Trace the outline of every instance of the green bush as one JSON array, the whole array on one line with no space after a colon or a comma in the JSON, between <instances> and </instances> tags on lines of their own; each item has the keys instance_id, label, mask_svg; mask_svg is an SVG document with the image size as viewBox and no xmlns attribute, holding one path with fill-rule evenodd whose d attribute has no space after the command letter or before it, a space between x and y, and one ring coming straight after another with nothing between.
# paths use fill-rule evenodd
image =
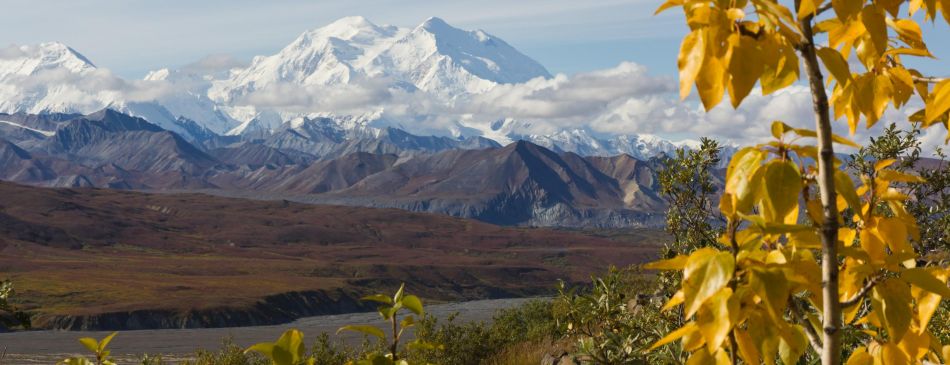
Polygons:
<instances>
[{"instance_id":1,"label":"green bush","mask_svg":"<svg viewBox=\"0 0 950 365\"><path fill-rule=\"evenodd\" d=\"M668 331L675 329L680 320L677 312L662 312L658 301L666 298L654 295L658 287L656 278L644 274L636 267L622 269L612 268L602 277L592 277L592 286L579 291L561 284L555 303L557 317L567 337L576 340L576 353L581 357L598 364L639 364L674 363L681 359L682 353L677 346L669 346L660 351L645 353L647 349Z\"/></svg>"},{"instance_id":2,"label":"green bush","mask_svg":"<svg viewBox=\"0 0 950 365\"><path fill-rule=\"evenodd\" d=\"M199 350L195 353L195 359L191 361L185 361L182 365L264 365L268 364L267 360L258 354L252 353L246 353L244 349L234 344L231 338L223 339L222 345L217 351Z\"/></svg>"},{"instance_id":3,"label":"green bush","mask_svg":"<svg viewBox=\"0 0 950 365\"><path fill-rule=\"evenodd\" d=\"M442 348L410 350L407 357L414 363L423 363L473 365L487 362L500 353L511 347L546 342L559 338L562 333L559 329L552 312L552 301L539 299L529 301L517 307L499 310L490 323L482 322L456 322L456 315L449 316L445 321L440 323L436 318L428 316L418 324L415 335L418 340L440 344ZM535 361L540 361L540 355Z\"/></svg>"}]
</instances>

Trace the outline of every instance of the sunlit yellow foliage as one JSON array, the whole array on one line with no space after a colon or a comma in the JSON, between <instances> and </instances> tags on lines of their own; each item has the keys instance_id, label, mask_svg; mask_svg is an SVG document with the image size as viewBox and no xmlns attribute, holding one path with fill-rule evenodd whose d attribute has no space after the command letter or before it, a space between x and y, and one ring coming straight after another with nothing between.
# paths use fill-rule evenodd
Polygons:
<instances>
[{"instance_id":1,"label":"sunlit yellow foliage","mask_svg":"<svg viewBox=\"0 0 950 365\"><path fill-rule=\"evenodd\" d=\"M859 147L845 136L830 135L830 120L843 119L853 134L864 119L866 127L874 126L888 107L902 108L916 95L925 107L909 119L926 127L939 124L950 128L950 80L927 77L901 63L903 57L933 57L924 42L918 18L933 23L939 14L950 24L950 0L796 0L793 9L775 0L668 0L656 12L681 7L690 30L683 40L678 58L681 98L687 98L694 85L706 110L716 107L727 93L734 108L759 84L764 95L787 87L805 75L814 93L817 132L772 122L774 141L738 150L729 164L719 208L729 223L718 245L649 265L650 269L682 271L682 287L664 308L681 308L688 322L656 343L654 348L679 340L691 354L689 364L719 364L736 362L795 364L811 348L827 364L839 361L826 350L840 345L841 324L823 322L823 308L834 308L833 321L859 329L868 339L861 347L849 350L848 364L895 364L950 361L950 347L942 344L926 329L941 300L950 295L947 283L950 270L940 267L918 267L912 242L919 239L919 227L904 205L908 197L893 184L920 182L921 178L889 169L894 160L879 161L871 176L860 176L858 183L839 168L841 162L834 157L832 143ZM837 298L823 298L823 280L838 286ZM833 276L821 261L822 253L836 255ZM847 60L856 60L858 71Z\"/></svg>"}]
</instances>

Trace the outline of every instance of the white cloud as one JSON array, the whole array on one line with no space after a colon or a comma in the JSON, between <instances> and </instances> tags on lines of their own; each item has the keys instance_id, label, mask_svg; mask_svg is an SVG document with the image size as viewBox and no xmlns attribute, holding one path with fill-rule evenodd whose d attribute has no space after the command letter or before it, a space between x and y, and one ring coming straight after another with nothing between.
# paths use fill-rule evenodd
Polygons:
<instances>
[{"instance_id":1,"label":"white cloud","mask_svg":"<svg viewBox=\"0 0 950 365\"><path fill-rule=\"evenodd\" d=\"M10 45L5 47L0 47L0 60L21 58L27 56L27 54L21 47L14 45Z\"/></svg>"},{"instance_id":2,"label":"white cloud","mask_svg":"<svg viewBox=\"0 0 950 365\"><path fill-rule=\"evenodd\" d=\"M212 75L228 71L232 69L245 67L250 63L245 60L242 60L229 54L210 54L194 62L187 64L180 69L181 71L189 74L204 75Z\"/></svg>"},{"instance_id":3,"label":"white cloud","mask_svg":"<svg viewBox=\"0 0 950 365\"><path fill-rule=\"evenodd\" d=\"M389 79L363 80L346 85L303 87L278 84L255 91L240 102L260 108L272 108L289 113L382 114L385 123L394 124L420 134L465 134L467 128L475 128L468 133L484 133L496 121L508 118L518 121L506 131L518 134L552 134L565 129L583 128L601 136L624 134L655 134L674 139L708 137L739 144L760 143L771 139L770 123L779 120L796 127L815 129L810 90L802 85L794 85L769 95L762 95L760 89L754 89L738 109L731 108L727 96L719 106L707 112L694 97L682 102L676 97L676 82L673 78L650 75L644 67L627 61L613 68L569 76L560 74L550 79L537 78L524 83L499 85L486 92L450 100L421 91L395 87L396 81ZM919 106L912 105L901 111L890 109L872 129L859 128L853 139L861 143L867 142L869 136L879 134L883 126L893 122L908 129L907 115ZM927 131L923 138L930 148L943 141L944 131ZM834 121L834 133L848 136L849 132L845 120Z\"/></svg>"}]
</instances>

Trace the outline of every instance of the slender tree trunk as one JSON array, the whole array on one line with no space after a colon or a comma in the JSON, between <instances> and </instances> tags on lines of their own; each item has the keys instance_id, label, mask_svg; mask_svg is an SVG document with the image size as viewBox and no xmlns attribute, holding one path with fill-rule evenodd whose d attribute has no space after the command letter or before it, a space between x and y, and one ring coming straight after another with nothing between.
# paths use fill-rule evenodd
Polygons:
<instances>
[{"instance_id":1,"label":"slender tree trunk","mask_svg":"<svg viewBox=\"0 0 950 365\"><path fill-rule=\"evenodd\" d=\"M391 320L392 325L393 341L391 345L390 349L392 356L392 361L395 362L398 360L397 349L398 351L398 343L399 339L397 329L397 317L394 313Z\"/></svg>"},{"instance_id":2,"label":"slender tree trunk","mask_svg":"<svg viewBox=\"0 0 950 365\"><path fill-rule=\"evenodd\" d=\"M821 357L823 365L841 365L841 336L842 318L838 290L838 262L837 258L838 214L834 181L835 168L833 164L834 156L829 105L822 75L816 55L813 32L811 24L812 17L806 17L801 20L801 28L804 40L800 47L813 99L819 152L818 167L818 183L823 212L823 220L821 224L823 308L822 319L824 336Z\"/></svg>"}]
</instances>

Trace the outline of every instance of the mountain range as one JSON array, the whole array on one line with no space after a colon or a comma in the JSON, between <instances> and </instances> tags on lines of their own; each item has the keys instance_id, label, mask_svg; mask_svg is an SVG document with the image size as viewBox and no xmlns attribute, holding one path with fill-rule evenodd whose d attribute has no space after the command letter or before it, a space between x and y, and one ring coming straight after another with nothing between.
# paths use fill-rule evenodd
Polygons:
<instances>
[{"instance_id":1,"label":"mountain range","mask_svg":"<svg viewBox=\"0 0 950 365\"><path fill-rule=\"evenodd\" d=\"M345 205L396 208L453 215L506 225L619 227L661 225L665 204L658 194L655 173L661 157L681 148L695 148L698 142L689 140L674 142L652 135L602 135L580 126L543 134L531 133L531 119L474 120L445 111L477 105L487 95L521 85L549 82L554 77L541 65L502 40L481 30L467 32L434 17L413 28L375 25L363 17L349 17L303 34L274 55L255 57L247 66L213 71L186 67L151 71L143 80L126 80L98 67L77 51L60 43L13 47L0 55L0 179L48 187L91 187L156 191L199 191L222 195Z\"/></svg>"},{"instance_id":2,"label":"mountain range","mask_svg":"<svg viewBox=\"0 0 950 365\"><path fill-rule=\"evenodd\" d=\"M58 42L10 48L0 58L0 113L69 113L88 114L108 108L139 117L192 141L200 141L212 135L269 137L302 119L320 119L328 122L323 127L350 138L383 133L393 127L419 136L430 135L462 140L478 137L505 144L523 139L559 152L573 152L587 156L611 156L625 153L642 160L698 143L691 140L673 142L653 135L616 135L597 133L581 125L536 134L531 121L503 117L490 120L473 119L472 110L482 109L483 97L506 87L550 80L554 77L543 66L499 38L480 30L470 31L458 29L435 16L412 28L377 25L362 17L348 17L304 33L274 55L255 57L248 66L214 71L166 68L152 71L141 80L126 80L100 67L74 49Z\"/></svg>"},{"instance_id":3,"label":"mountain range","mask_svg":"<svg viewBox=\"0 0 950 365\"><path fill-rule=\"evenodd\" d=\"M665 204L656 192L658 187L654 178L658 160L641 161L626 154L610 157L583 156L570 152L557 152L523 140L505 146L477 137L461 140L444 137L416 136L391 127L371 136L348 138L324 127L328 121L304 119L265 138L243 138L239 136L214 136L198 143L136 117L108 109L86 115L52 114L0 114L0 179L47 187L96 187L153 191L197 191L222 195L358 206L402 208L406 210L439 213L508 225L622 227L660 224Z\"/></svg>"}]
</instances>

